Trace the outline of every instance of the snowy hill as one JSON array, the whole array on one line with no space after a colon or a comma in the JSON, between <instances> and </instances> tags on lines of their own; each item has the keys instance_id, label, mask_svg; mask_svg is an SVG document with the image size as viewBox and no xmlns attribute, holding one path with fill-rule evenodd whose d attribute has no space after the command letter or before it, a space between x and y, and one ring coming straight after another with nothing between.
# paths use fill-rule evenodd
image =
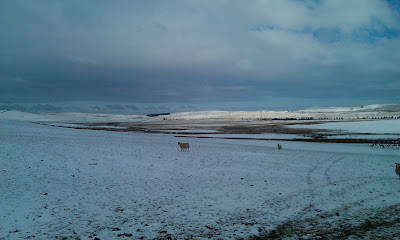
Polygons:
<instances>
[{"instance_id":1,"label":"snowy hill","mask_svg":"<svg viewBox=\"0 0 400 240\"><path fill-rule=\"evenodd\" d=\"M168 119L302 119L306 118L321 119L356 119L363 118L368 119L383 118L400 117L400 105L396 104L377 104L373 105L354 107L340 107L320 108L316 108L294 111L291 112L287 111L267 111L263 110L257 111L214 111L192 112L176 113L166 117Z\"/></svg>"},{"instance_id":2,"label":"snowy hill","mask_svg":"<svg viewBox=\"0 0 400 240\"><path fill-rule=\"evenodd\" d=\"M15 120L19 121L40 122L66 122L70 123L99 122L131 122L148 120L149 117L141 115L129 115L107 114L101 114L79 113L48 113L44 114L23 112L15 110L9 111L0 111L0 120Z\"/></svg>"},{"instance_id":3,"label":"snowy hill","mask_svg":"<svg viewBox=\"0 0 400 240\"><path fill-rule=\"evenodd\" d=\"M313 112L349 112L376 111L400 111L400 105L398 104L374 104L372 105L361 106L355 107L339 107L319 108L313 108L304 110L300 110L300 111Z\"/></svg>"},{"instance_id":4,"label":"snowy hill","mask_svg":"<svg viewBox=\"0 0 400 240\"><path fill-rule=\"evenodd\" d=\"M79 123L90 122L94 123L105 122L127 122L152 121L165 119L170 120L177 120L181 119L185 120L196 119L215 119L248 120L255 120L264 119L268 120L281 119L342 119L346 120L351 119L366 119L389 118L400 118L400 104L376 104L356 107L342 107L316 108L294 111L268 111L264 110L256 111L210 111L184 112L174 113L166 116L152 117L141 115L128 115L106 114L80 113L49 113L43 114L22 112L14 110L10 111L0 111L0 120L13 120L37 122L58 122Z\"/></svg>"}]
</instances>

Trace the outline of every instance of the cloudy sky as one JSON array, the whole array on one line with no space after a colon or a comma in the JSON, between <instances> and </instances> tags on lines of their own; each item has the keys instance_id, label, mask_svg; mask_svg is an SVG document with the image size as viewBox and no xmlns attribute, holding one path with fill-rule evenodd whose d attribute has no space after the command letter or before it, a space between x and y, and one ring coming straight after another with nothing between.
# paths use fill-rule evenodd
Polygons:
<instances>
[{"instance_id":1,"label":"cloudy sky","mask_svg":"<svg viewBox=\"0 0 400 240\"><path fill-rule=\"evenodd\" d=\"M247 1L243 0L175 1L171 0L121 1L11 1L1 0L0 27L1 34L0 53L0 104L17 107L32 104L37 108L49 109L63 105L66 110L82 109L138 111L146 107L165 111L181 108L207 110L241 109L246 110L280 106L292 108L301 102L305 106L329 105L333 106L378 103L400 103L400 0L281 0Z\"/></svg>"}]
</instances>

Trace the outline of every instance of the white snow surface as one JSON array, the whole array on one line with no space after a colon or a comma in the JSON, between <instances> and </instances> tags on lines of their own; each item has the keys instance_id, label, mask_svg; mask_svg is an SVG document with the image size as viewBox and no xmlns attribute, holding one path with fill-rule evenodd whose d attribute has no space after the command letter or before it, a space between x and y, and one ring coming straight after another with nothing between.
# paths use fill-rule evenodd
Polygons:
<instances>
[{"instance_id":1,"label":"white snow surface","mask_svg":"<svg viewBox=\"0 0 400 240\"><path fill-rule=\"evenodd\" d=\"M186 130L159 130L160 132L171 133L193 133L193 134L197 133L201 134L212 133L217 133L220 131L214 130L198 129L188 129Z\"/></svg>"},{"instance_id":2,"label":"white snow surface","mask_svg":"<svg viewBox=\"0 0 400 240\"><path fill-rule=\"evenodd\" d=\"M31 113L13 110L7 111L0 112L0 119L5 120L27 121L34 122L54 122L77 123L82 123L89 122L93 123L102 122L128 122L145 121L150 119L149 117L141 115L129 115L107 114L79 113ZM151 119L157 119L156 117Z\"/></svg>"},{"instance_id":3,"label":"white snow surface","mask_svg":"<svg viewBox=\"0 0 400 240\"><path fill-rule=\"evenodd\" d=\"M354 107L335 107L317 108L313 108L304 110L302 111L315 112L342 112L349 111L347 112L361 111L365 111L376 110L380 111L384 110L389 111L399 111L400 109L398 104L372 104L370 105Z\"/></svg>"},{"instance_id":4,"label":"white snow surface","mask_svg":"<svg viewBox=\"0 0 400 240\"><path fill-rule=\"evenodd\" d=\"M78 124L60 123L53 123L48 125L52 126L61 127L79 128L94 128L111 129L128 129L125 127L114 126L100 125L90 126L82 124Z\"/></svg>"},{"instance_id":5,"label":"white snow surface","mask_svg":"<svg viewBox=\"0 0 400 240\"><path fill-rule=\"evenodd\" d=\"M361 107L340 107L316 108L293 111L267 111L263 110L255 111L208 111L186 112L174 113L164 117L167 119L235 119L278 119L293 118L300 119L304 118L323 119L334 119L338 118L345 119L359 119L363 118L368 119L388 117L400 117L400 104L375 104Z\"/></svg>"},{"instance_id":6,"label":"white snow surface","mask_svg":"<svg viewBox=\"0 0 400 240\"><path fill-rule=\"evenodd\" d=\"M369 216L377 210L400 204L400 181L394 170L395 162L399 162L400 152L394 149L376 149L364 144L346 144L281 142L283 150L276 149L277 141L211 139L183 138L191 144L190 151L181 152L176 142L183 140L170 134L153 134L126 132L116 132L60 128L19 121L0 120L1 198L0 239L94 239L125 239L151 239L171 236L181 239L233 239L244 238L266 232L289 220L326 216L330 224L356 225L365 221L364 216ZM376 230L382 235L391 238L400 234L399 225L395 223L392 228Z\"/></svg>"},{"instance_id":7,"label":"white snow surface","mask_svg":"<svg viewBox=\"0 0 400 240\"><path fill-rule=\"evenodd\" d=\"M363 119L372 119L393 117L397 118L400 117L400 104L375 104L359 107L342 107L316 108L294 111L268 111L264 110L254 111L205 111L183 112L173 113L169 115L163 115L155 117L150 117L143 115L129 115L107 114L83 113L27 113L14 110L8 111L4 110L0 110L0 119L7 120L13 120L37 122L52 122L75 123L83 123L88 122L92 123L107 122L126 122L149 121L168 119L172 120L175 119L221 119L240 120L271 119L284 119L289 118L302 119L306 118L321 119Z\"/></svg>"},{"instance_id":8,"label":"white snow surface","mask_svg":"<svg viewBox=\"0 0 400 240\"><path fill-rule=\"evenodd\" d=\"M368 121L346 122L335 122L319 124L307 125L292 125L287 127L299 128L316 129L321 129L341 131L355 133L363 133L386 134L400 134L400 119L395 119L393 120L382 120Z\"/></svg>"}]
</instances>

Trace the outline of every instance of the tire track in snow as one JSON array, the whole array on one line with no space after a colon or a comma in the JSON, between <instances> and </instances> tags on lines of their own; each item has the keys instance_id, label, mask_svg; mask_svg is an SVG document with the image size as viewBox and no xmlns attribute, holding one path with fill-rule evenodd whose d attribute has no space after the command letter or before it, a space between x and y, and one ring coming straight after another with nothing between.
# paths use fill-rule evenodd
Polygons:
<instances>
[{"instance_id":1,"label":"tire track in snow","mask_svg":"<svg viewBox=\"0 0 400 240\"><path fill-rule=\"evenodd\" d=\"M336 164L344 159L344 157L342 157L338 159L331 162L325 170L324 172L324 176L325 176L329 184L331 185L333 184L330 176L329 173L332 167Z\"/></svg>"},{"instance_id":2,"label":"tire track in snow","mask_svg":"<svg viewBox=\"0 0 400 240\"><path fill-rule=\"evenodd\" d=\"M387 190L383 190L371 193L373 196L357 198L356 201L346 202L339 207L327 212L325 211L319 210L319 207L324 205L324 198L319 199L319 201L310 203L307 199L304 199L305 194L302 190L284 197L271 199L269 202L271 204L271 208L275 207L277 213L283 214L288 207L288 209L300 201L302 201L310 204L305 207L290 217L289 217L287 222L296 222L297 225L299 222L310 221L307 219L318 219L318 221L324 221L336 217L339 212L346 214L339 219L350 219L353 217L359 217L358 212L361 209L376 201L385 201L385 198L393 196L393 191ZM328 184L323 185L316 189L311 190L309 189L305 191L311 194L322 191L320 188L325 188L335 186L334 184L345 183L351 181L353 182L359 180L362 182L344 186L339 190L334 192L330 191L327 197L328 198L338 194L338 192L351 194L359 189L364 189L369 185L373 184L381 185L378 183L386 182L389 180L393 180L393 178L379 178L368 181L362 180L371 177L363 177L359 178L355 178L338 181L332 181ZM340 199L352 199L348 197L341 196ZM365 211L360 214L367 214ZM292 211L288 210L286 211L290 212ZM284 223L280 223L279 225ZM264 224L263 227L265 229Z\"/></svg>"},{"instance_id":3,"label":"tire track in snow","mask_svg":"<svg viewBox=\"0 0 400 240\"><path fill-rule=\"evenodd\" d=\"M312 167L307 173L306 181L309 186L313 185L317 181L313 181L312 180L313 175L317 172L318 169L322 169L320 170L323 171L323 175L325 178L328 185L332 185L333 183L329 174L330 171L333 166L344 159L344 157L338 158L340 159L333 160L333 157L330 157L332 158L316 161L318 162L314 165ZM321 181L319 180L321 179L317 180L318 181Z\"/></svg>"},{"instance_id":4,"label":"tire track in snow","mask_svg":"<svg viewBox=\"0 0 400 240\"><path fill-rule=\"evenodd\" d=\"M313 185L316 182L312 180L312 175L313 177L315 173L322 165L322 163L326 163L332 159L333 158L329 158L328 160L325 159L319 160L315 163L314 164L316 165L312 165L312 167L307 173L306 181L309 186Z\"/></svg>"},{"instance_id":5,"label":"tire track in snow","mask_svg":"<svg viewBox=\"0 0 400 240\"><path fill-rule=\"evenodd\" d=\"M347 214L345 213L339 217L335 212L327 213L324 217L318 216L310 218L300 218L289 220L280 224L270 231L263 232L263 235L251 237L252 240L271 239L319 239L354 239L398 239L400 232L400 215L395 213L400 211L400 203L380 208L371 213L370 211L359 212L355 215Z\"/></svg>"},{"instance_id":6,"label":"tire track in snow","mask_svg":"<svg viewBox=\"0 0 400 240\"><path fill-rule=\"evenodd\" d=\"M365 186L382 182L382 181L393 180L393 178L381 178L370 180L362 180L365 179L370 179L370 177L362 177L358 178L354 178L337 181L331 181L327 184L321 185L316 188L310 189L304 189L297 191L285 196L280 197L278 196L274 198L270 199L263 203L273 208L274 208L276 212L289 211L290 206L297 206L301 203L308 203L300 212L304 213L308 212L305 210L314 208L318 202L315 202L315 198L314 198L316 194L321 194L321 192L329 192L327 198L330 198L338 196L343 196L340 198L344 198L343 195L352 193L358 189L365 189ZM383 192L385 193L380 193L371 197L358 199L360 201L372 201L377 199L387 194L389 195L393 192ZM349 182L356 182L355 184L340 186L339 184L347 183ZM324 190L328 188L341 188L337 190L330 189L327 191ZM359 179L362 182L357 182ZM332 166L335 164L329 164ZM319 199L320 201L324 199ZM339 160L334 161L338 162Z\"/></svg>"},{"instance_id":7,"label":"tire track in snow","mask_svg":"<svg viewBox=\"0 0 400 240\"><path fill-rule=\"evenodd\" d=\"M384 202L387 200L387 197L393 196L393 191L389 190L391 189L373 188L378 191L369 191L368 195L356 198L352 198L351 194L357 194L356 191L368 189L368 185L382 186L382 183L387 182L389 180L393 180L393 178L377 178L372 180L362 180L361 182L343 186L340 190L334 191L330 190L328 198L329 196L332 200L332 197L340 197L341 206L327 212L322 211L318 210L318 206L323 206L324 204L323 198L318 200L320 201L315 204L310 205L298 213L298 216L304 220L309 221L306 219L313 218L320 218L319 222L320 221L325 221L324 218L330 218L338 216L343 214L346 216L340 219L346 218L347 220L355 218L360 218L360 214L359 211L367 208L372 205L377 201L381 201L384 205L388 205ZM369 177L362 177L364 178L348 179L340 182L344 183L353 182L362 179L371 178ZM357 199L353 201L342 203L343 199ZM363 214L368 214L365 212L370 210L364 210ZM336 185L335 181L330 183ZM325 185L324 187L329 187L329 185ZM399 203L397 200L397 204Z\"/></svg>"}]
</instances>

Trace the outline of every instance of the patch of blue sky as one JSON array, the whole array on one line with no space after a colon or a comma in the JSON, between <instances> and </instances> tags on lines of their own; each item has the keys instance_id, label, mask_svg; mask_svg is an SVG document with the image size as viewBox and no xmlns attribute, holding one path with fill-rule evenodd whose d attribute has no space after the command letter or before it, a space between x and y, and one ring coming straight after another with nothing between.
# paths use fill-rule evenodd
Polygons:
<instances>
[{"instance_id":1,"label":"patch of blue sky","mask_svg":"<svg viewBox=\"0 0 400 240\"><path fill-rule=\"evenodd\" d=\"M300 34L301 33L308 33L313 32L313 29L307 26L298 30L296 29L284 28L279 26L268 24L259 24L249 27L249 31L261 32L266 31L271 31L278 30L287 31Z\"/></svg>"},{"instance_id":2,"label":"patch of blue sky","mask_svg":"<svg viewBox=\"0 0 400 240\"><path fill-rule=\"evenodd\" d=\"M340 29L338 28L322 28L314 29L310 27L307 26L299 30L288 29L266 24L265 25L259 24L261 25L257 25L250 28L250 31L261 32L266 31L270 31L281 30L286 31L297 34L307 34L311 35L316 39L322 42L325 42L332 43L340 41L342 39L342 35Z\"/></svg>"},{"instance_id":3,"label":"patch of blue sky","mask_svg":"<svg viewBox=\"0 0 400 240\"><path fill-rule=\"evenodd\" d=\"M307 8L311 10L315 10L319 4L322 4L320 3L324 0L298 0L296 1L304 3Z\"/></svg>"},{"instance_id":4,"label":"patch of blue sky","mask_svg":"<svg viewBox=\"0 0 400 240\"><path fill-rule=\"evenodd\" d=\"M249 31L261 32L266 31L270 31L281 30L291 32L297 34L309 34L313 36L316 40L327 43L333 43L341 41L345 39L358 42L374 44L378 39L389 39L400 38L400 28L391 28L382 23L378 20L374 19L371 25L354 30L351 34L346 34L341 31L340 28L322 28L314 29L310 27L305 27L301 30L297 30L282 28L278 26L268 25L269 24L262 25L262 24L251 27Z\"/></svg>"},{"instance_id":5,"label":"patch of blue sky","mask_svg":"<svg viewBox=\"0 0 400 240\"><path fill-rule=\"evenodd\" d=\"M249 27L249 31L260 32L266 31L269 30L274 30L283 29L276 26L265 24L259 24L254 26Z\"/></svg>"},{"instance_id":6,"label":"patch of blue sky","mask_svg":"<svg viewBox=\"0 0 400 240\"><path fill-rule=\"evenodd\" d=\"M343 36L339 28L318 28L320 29L313 30L309 30L312 34L314 38L322 42L333 43L342 40Z\"/></svg>"},{"instance_id":7,"label":"patch of blue sky","mask_svg":"<svg viewBox=\"0 0 400 240\"><path fill-rule=\"evenodd\" d=\"M381 39L393 39L400 38L400 28L396 29L394 28L390 28L383 24L378 23L374 23L376 27L372 28L364 27L366 28L361 28L356 31L352 32L351 39L354 41L368 43L372 44Z\"/></svg>"},{"instance_id":8,"label":"patch of blue sky","mask_svg":"<svg viewBox=\"0 0 400 240\"><path fill-rule=\"evenodd\" d=\"M400 1L398 0L386 0L389 4L392 9L395 9L400 10Z\"/></svg>"}]
</instances>

